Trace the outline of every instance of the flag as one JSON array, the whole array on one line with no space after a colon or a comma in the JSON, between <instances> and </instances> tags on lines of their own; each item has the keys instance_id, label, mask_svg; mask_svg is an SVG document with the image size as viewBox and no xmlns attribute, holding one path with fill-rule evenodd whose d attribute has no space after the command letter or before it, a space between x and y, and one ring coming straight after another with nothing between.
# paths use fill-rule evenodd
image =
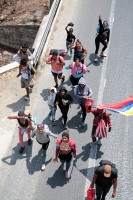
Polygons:
<instances>
[{"instance_id":1,"label":"flag","mask_svg":"<svg viewBox=\"0 0 133 200\"><path fill-rule=\"evenodd\" d=\"M133 96L130 96L128 97L124 100L123 101L112 104L106 105L101 106L101 108L103 108L113 112L119 113L126 116L130 116L133 115Z\"/></svg>"}]
</instances>

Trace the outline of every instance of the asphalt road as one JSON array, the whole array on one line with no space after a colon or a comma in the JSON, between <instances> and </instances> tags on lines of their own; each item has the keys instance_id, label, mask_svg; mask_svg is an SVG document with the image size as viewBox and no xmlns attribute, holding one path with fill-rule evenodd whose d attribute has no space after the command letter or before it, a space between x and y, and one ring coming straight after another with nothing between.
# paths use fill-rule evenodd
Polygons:
<instances>
[{"instance_id":1,"label":"asphalt road","mask_svg":"<svg viewBox=\"0 0 133 200\"><path fill-rule=\"evenodd\" d=\"M93 92L93 99L97 102L105 104L113 103L122 100L133 93L133 70L132 66L133 60L133 43L132 36L133 32L132 28L133 14L132 10L133 6L133 0L128 0L124 1L120 0L103 0L99 1L95 0L75 0L73 1L65 0L49 44L48 48L64 48L66 34L64 29L67 23L71 21L74 23L74 33L77 39L80 39L83 45L88 51L88 56L86 59L85 64L91 69L91 73L89 73L84 76L87 83L91 88ZM72 170L71 178L67 181L65 177L65 172L61 167L60 163L55 164L51 163L51 158L54 158L55 140L51 137L51 142L47 154L47 164L45 172L40 172L41 162L41 152L39 144L34 139L32 146L28 147L27 142L25 142L25 153L20 156L18 152L20 147L18 142L17 133L17 127L14 131L14 136L10 147L6 155L3 159L3 163L0 172L0 199L5 200L43 200L41 199L51 200L55 199L62 200L83 200L84 196L86 181L90 182L91 176L86 176L93 173L94 167L88 165L92 149L90 148L91 136L90 138L93 115L87 115L86 122L86 126L82 129L77 101L74 95L74 102L70 109L68 117L68 122L71 138L75 140L77 144L77 159L74 163ZM132 178L133 174L132 170L133 162L133 148L132 143L133 137L132 133L133 117L125 117L117 114L112 114L112 118L113 128L108 138L103 140L101 146L97 147L96 152L96 157L91 158L97 166L100 159L109 159L116 164L119 172L119 179L116 200L123 200L127 199L133 200L132 194L133 182ZM46 89L50 86L54 84L51 74L49 66L45 65L41 71L41 75L38 80L32 94L32 99L29 107L34 115L38 116L39 121L43 121L50 126L51 132L58 134L63 130L61 119L61 115L58 109L56 117L57 123L56 127L52 127L48 116L49 110L47 103ZM93 63L94 52L95 48L94 43L96 33L95 29L98 23L98 13L102 13L103 19L112 20L111 39L108 51L108 57L104 59L100 59L98 64ZM70 72L64 70L67 79L63 85L67 87L68 91L73 95L73 90L70 85L69 78ZM99 89L102 81L107 84L103 84L104 89L102 91ZM70 63L70 57L66 56L66 64ZM108 193L107 200L111 199L111 193ZM112 18L112 12L114 12L114 18ZM102 102L98 102L100 98ZM25 140L27 139L25 135Z\"/></svg>"}]
</instances>

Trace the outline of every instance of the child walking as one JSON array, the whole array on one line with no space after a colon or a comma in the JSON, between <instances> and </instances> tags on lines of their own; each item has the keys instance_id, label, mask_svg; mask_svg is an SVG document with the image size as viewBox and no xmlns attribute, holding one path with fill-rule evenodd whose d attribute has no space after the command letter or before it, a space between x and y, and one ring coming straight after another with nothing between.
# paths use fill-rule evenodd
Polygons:
<instances>
[{"instance_id":1,"label":"child walking","mask_svg":"<svg viewBox=\"0 0 133 200\"><path fill-rule=\"evenodd\" d=\"M50 131L47 125L46 125L42 123L41 123L37 125L37 129L36 130L32 132L31 136L32 136L33 139L35 135L36 137L36 139L38 143L42 145L43 157L42 161L42 165L41 170L44 171L45 169L46 156L46 152L48 148L50 141L49 135L50 136L51 136L55 138L56 140L57 138L57 136Z\"/></svg>"},{"instance_id":2,"label":"child walking","mask_svg":"<svg viewBox=\"0 0 133 200\"><path fill-rule=\"evenodd\" d=\"M55 87L50 87L52 88L48 88L48 104L51 112L50 113L50 114L52 118L52 125L55 126L55 115L57 107L56 108L54 103L55 99L55 98L57 91Z\"/></svg>"}]
</instances>

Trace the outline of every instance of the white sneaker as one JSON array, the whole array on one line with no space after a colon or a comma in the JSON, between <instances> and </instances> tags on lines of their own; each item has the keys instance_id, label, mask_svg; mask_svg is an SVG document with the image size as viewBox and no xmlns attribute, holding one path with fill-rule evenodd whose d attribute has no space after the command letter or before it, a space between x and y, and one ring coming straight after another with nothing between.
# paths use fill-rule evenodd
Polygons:
<instances>
[{"instance_id":1,"label":"white sneaker","mask_svg":"<svg viewBox=\"0 0 133 200\"><path fill-rule=\"evenodd\" d=\"M45 164L43 164L41 168L42 171L46 170L45 169Z\"/></svg>"},{"instance_id":2,"label":"white sneaker","mask_svg":"<svg viewBox=\"0 0 133 200\"><path fill-rule=\"evenodd\" d=\"M30 98L26 96L25 99L25 100L29 101L27 100L30 100Z\"/></svg>"},{"instance_id":3,"label":"white sneaker","mask_svg":"<svg viewBox=\"0 0 133 200\"><path fill-rule=\"evenodd\" d=\"M101 139L98 139L97 144L101 145L99 144L101 144Z\"/></svg>"},{"instance_id":4,"label":"white sneaker","mask_svg":"<svg viewBox=\"0 0 133 200\"><path fill-rule=\"evenodd\" d=\"M83 121L82 124L83 128L85 125L85 123Z\"/></svg>"},{"instance_id":5,"label":"white sneaker","mask_svg":"<svg viewBox=\"0 0 133 200\"><path fill-rule=\"evenodd\" d=\"M95 57L94 62L98 62L98 58L96 58Z\"/></svg>"}]
</instances>

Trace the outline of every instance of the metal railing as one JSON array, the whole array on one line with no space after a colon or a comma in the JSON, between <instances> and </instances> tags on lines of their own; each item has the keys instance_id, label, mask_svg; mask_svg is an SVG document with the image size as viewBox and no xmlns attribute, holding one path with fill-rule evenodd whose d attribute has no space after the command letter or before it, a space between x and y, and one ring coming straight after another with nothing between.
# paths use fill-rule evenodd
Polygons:
<instances>
[{"instance_id":1,"label":"metal railing","mask_svg":"<svg viewBox=\"0 0 133 200\"><path fill-rule=\"evenodd\" d=\"M36 65L37 64L42 52L47 39L49 33L53 22L54 18L55 15L61 0L54 0L52 6L47 20L45 24L44 30L41 36L40 37L39 43L38 44L33 54L33 60L35 67Z\"/></svg>"}]
</instances>

